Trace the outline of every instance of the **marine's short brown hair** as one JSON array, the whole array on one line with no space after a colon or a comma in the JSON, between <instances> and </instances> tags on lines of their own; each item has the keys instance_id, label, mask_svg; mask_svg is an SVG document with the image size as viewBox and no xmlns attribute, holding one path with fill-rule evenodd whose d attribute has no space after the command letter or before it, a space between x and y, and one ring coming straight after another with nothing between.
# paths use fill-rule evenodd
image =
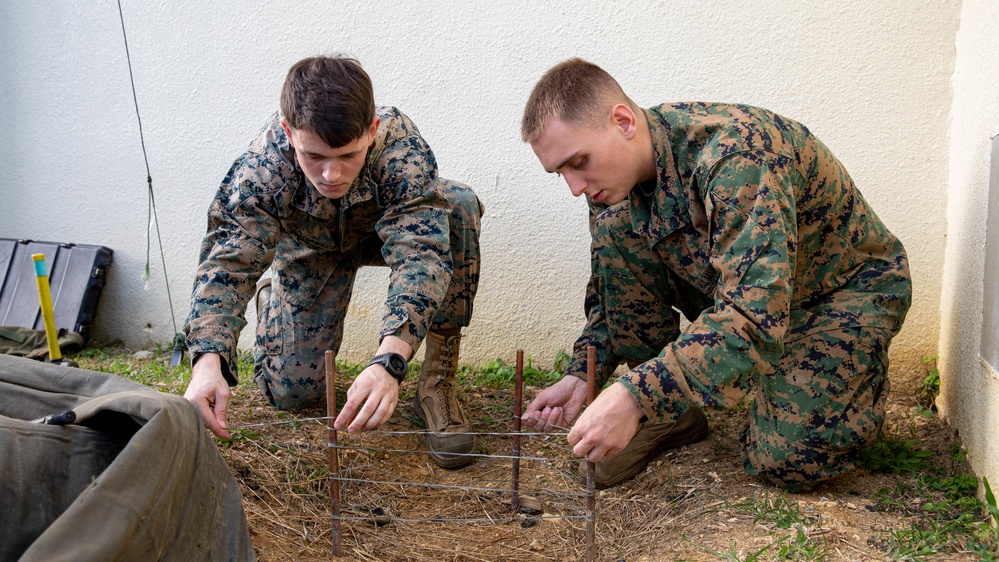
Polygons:
<instances>
[{"instance_id":1,"label":"marine's short brown hair","mask_svg":"<svg viewBox=\"0 0 999 562\"><path fill-rule=\"evenodd\" d=\"M314 133L332 148L339 148L363 136L369 129L374 117L375 109L372 83L368 75L357 60L343 55L309 57L299 61L289 69L281 94L281 111L289 127Z\"/></svg>"},{"instance_id":2,"label":"marine's short brown hair","mask_svg":"<svg viewBox=\"0 0 999 562\"><path fill-rule=\"evenodd\" d=\"M536 84L527 102L521 124L523 142L532 143L538 139L548 122L555 118L570 124L587 124L600 125L607 116L610 108L617 103L625 103L634 110L638 108L626 95L617 81L608 73L598 66L579 58L572 58L558 64L547 71Z\"/></svg>"}]
</instances>

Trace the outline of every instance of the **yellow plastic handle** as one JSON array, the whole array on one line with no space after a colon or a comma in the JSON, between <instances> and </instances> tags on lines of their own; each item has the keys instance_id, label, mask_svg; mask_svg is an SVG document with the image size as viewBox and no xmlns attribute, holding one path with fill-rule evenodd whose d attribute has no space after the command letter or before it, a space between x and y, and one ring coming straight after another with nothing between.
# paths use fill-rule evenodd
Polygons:
<instances>
[{"instance_id":1,"label":"yellow plastic handle","mask_svg":"<svg viewBox=\"0 0 999 562\"><path fill-rule=\"evenodd\" d=\"M49 360L53 363L62 359L61 351L58 345L58 338L54 318L54 314L44 253L32 254L36 276L36 281L49 352Z\"/></svg>"}]
</instances>

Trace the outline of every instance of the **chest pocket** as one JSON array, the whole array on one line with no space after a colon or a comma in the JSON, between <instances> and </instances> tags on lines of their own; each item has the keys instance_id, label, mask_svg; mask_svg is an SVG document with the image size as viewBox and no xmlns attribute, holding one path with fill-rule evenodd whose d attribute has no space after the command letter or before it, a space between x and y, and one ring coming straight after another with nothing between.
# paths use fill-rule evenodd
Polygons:
<instances>
[{"instance_id":1,"label":"chest pocket","mask_svg":"<svg viewBox=\"0 0 999 562\"><path fill-rule=\"evenodd\" d=\"M300 246L322 252L337 251L341 249L339 229L339 220L324 220L310 215L303 210L291 207L288 217L284 222L285 234L297 242Z\"/></svg>"},{"instance_id":2,"label":"chest pocket","mask_svg":"<svg viewBox=\"0 0 999 562\"><path fill-rule=\"evenodd\" d=\"M675 276L680 278L688 285L703 294L709 296L713 294L719 278L719 273L711 266L709 254L705 251L708 246L707 238L692 226L688 225L672 233L657 243L654 248Z\"/></svg>"},{"instance_id":3,"label":"chest pocket","mask_svg":"<svg viewBox=\"0 0 999 562\"><path fill-rule=\"evenodd\" d=\"M354 249L364 240L369 238L376 233L375 228L377 223L384 214L384 210L375 199L369 199L348 207L341 212L340 231L341 240L340 251L348 252Z\"/></svg>"},{"instance_id":4,"label":"chest pocket","mask_svg":"<svg viewBox=\"0 0 999 562\"><path fill-rule=\"evenodd\" d=\"M298 240L291 237L283 237L277 247L272 267L281 297L302 308L311 308L331 276L337 263L342 256L339 252L323 252L302 244Z\"/></svg>"}]
</instances>

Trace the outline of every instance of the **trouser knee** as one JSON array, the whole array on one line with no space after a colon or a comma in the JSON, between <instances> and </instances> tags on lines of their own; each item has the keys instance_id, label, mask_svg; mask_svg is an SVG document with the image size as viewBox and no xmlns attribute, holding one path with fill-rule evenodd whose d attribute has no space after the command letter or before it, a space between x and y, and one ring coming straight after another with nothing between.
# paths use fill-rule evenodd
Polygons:
<instances>
[{"instance_id":1,"label":"trouser knee","mask_svg":"<svg viewBox=\"0 0 999 562\"><path fill-rule=\"evenodd\" d=\"M810 427L803 421L796 426L793 420L757 417L759 411L754 408L750 422L740 435L743 465L748 474L761 478L781 488L794 491L804 491L855 468L860 460L862 450L876 439L884 420L882 402L859 416L864 423L855 423L857 418L846 420L830 427L822 425Z\"/></svg>"},{"instance_id":2,"label":"trouser knee","mask_svg":"<svg viewBox=\"0 0 999 562\"><path fill-rule=\"evenodd\" d=\"M256 361L254 367L254 381L258 388L271 405L279 409L298 409L309 405L325 398L326 391L325 382L325 374L319 365L306 364L308 368L289 371L288 366L289 362L280 358L264 357Z\"/></svg>"},{"instance_id":3,"label":"trouser knee","mask_svg":"<svg viewBox=\"0 0 999 562\"><path fill-rule=\"evenodd\" d=\"M340 302L335 299L323 299L324 305L307 308L298 307L283 296L281 287L275 285L266 306L262 306L258 319L254 349L254 382L270 404L279 409L301 408L325 397L325 354L327 350L338 352L347 302Z\"/></svg>"},{"instance_id":4,"label":"trouser knee","mask_svg":"<svg viewBox=\"0 0 999 562\"><path fill-rule=\"evenodd\" d=\"M478 281L480 248L479 243L481 224L481 216L484 209L475 193L468 186L449 180L441 180L442 190L451 207L449 218L449 242L453 265L453 275L461 285L472 286L472 297Z\"/></svg>"},{"instance_id":5,"label":"trouser knee","mask_svg":"<svg viewBox=\"0 0 999 562\"><path fill-rule=\"evenodd\" d=\"M780 488L792 491L805 491L855 468L859 461L863 447L873 441L877 430L848 445L825 442L817 435L810 436L805 443L792 441L772 431L764 436L758 429L748 425L739 437L742 448L744 469L752 476L758 477Z\"/></svg>"},{"instance_id":6,"label":"trouser knee","mask_svg":"<svg viewBox=\"0 0 999 562\"><path fill-rule=\"evenodd\" d=\"M458 329L466 326L470 323L474 299L479 281L480 259L479 241L480 223L483 208L476 195L468 186L451 180L441 179L441 189L451 208L451 212L449 216L450 246L453 268L452 276L446 293L431 321L431 328L439 330Z\"/></svg>"},{"instance_id":7,"label":"trouser knee","mask_svg":"<svg viewBox=\"0 0 999 562\"><path fill-rule=\"evenodd\" d=\"M480 201L471 188L464 184L452 180L440 179L441 190L445 198L449 203L452 210L449 219L450 224L459 229L472 229L478 232L480 228L480 222L484 209Z\"/></svg>"},{"instance_id":8,"label":"trouser knee","mask_svg":"<svg viewBox=\"0 0 999 562\"><path fill-rule=\"evenodd\" d=\"M886 400L890 389L887 352L892 333L880 328L853 327L818 331L785 343L785 352L772 372L761 377L750 410L749 422L740 439L743 451L743 464L748 473L786 489L805 490L856 467L864 447L876 440L884 421Z\"/></svg>"},{"instance_id":9,"label":"trouser knee","mask_svg":"<svg viewBox=\"0 0 999 562\"><path fill-rule=\"evenodd\" d=\"M595 265L591 285L604 312L609 360L604 366L608 376L618 363L625 362L631 367L657 356L662 350L679 336L679 315L673 308L674 301L668 272L661 259L649 246L646 240L632 229L628 205L616 205L606 209L594 219L591 251Z\"/></svg>"},{"instance_id":10,"label":"trouser knee","mask_svg":"<svg viewBox=\"0 0 999 562\"><path fill-rule=\"evenodd\" d=\"M800 451L786 457L773 455L771 451L753 449L744 451L743 458L743 466L748 474L762 479L780 488L792 491L806 491L821 483L834 477L852 467L845 467L841 469L829 464L829 459L824 457L819 451Z\"/></svg>"}]
</instances>

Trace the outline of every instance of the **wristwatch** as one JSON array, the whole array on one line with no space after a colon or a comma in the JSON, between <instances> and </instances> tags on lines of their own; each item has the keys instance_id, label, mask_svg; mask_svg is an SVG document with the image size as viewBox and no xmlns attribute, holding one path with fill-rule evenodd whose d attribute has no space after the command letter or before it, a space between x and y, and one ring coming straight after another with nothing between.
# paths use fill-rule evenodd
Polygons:
<instances>
[{"instance_id":1,"label":"wristwatch","mask_svg":"<svg viewBox=\"0 0 999 562\"><path fill-rule=\"evenodd\" d=\"M369 366L375 364L381 364L388 372L392 376L401 384L406 377L408 366L406 359L401 354L390 352L375 356L368 364Z\"/></svg>"}]
</instances>

